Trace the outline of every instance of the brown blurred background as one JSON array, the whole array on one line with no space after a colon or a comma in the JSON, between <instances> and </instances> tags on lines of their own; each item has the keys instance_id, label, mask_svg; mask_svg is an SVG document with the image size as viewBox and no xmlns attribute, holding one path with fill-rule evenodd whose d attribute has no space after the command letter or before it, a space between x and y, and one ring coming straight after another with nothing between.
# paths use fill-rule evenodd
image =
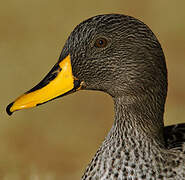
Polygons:
<instances>
[{"instance_id":1,"label":"brown blurred background","mask_svg":"<svg viewBox=\"0 0 185 180\"><path fill-rule=\"evenodd\" d=\"M169 76L169 89L165 117L165 124L171 124L185 122L185 1L181 0L177 1L160 0L150 1L146 0L140 1L130 1L116 0L112 1L102 0L86 1L88 0L75 1L69 0L65 1L59 0L34 0L30 1L20 0L7 0L1 1L0 12L0 79L1 83L0 104L0 179L7 180L54 180L63 179L67 180L80 179L86 167L113 123L113 104L111 98L107 95L100 92L79 92L54 101L40 107L18 112L9 118L5 111L6 105L11 102L15 98L32 87L43 78L57 60L61 50L68 36L75 26L85 19L98 14L109 13L118 13L127 14L138 18L147 24L151 28L158 38L162 45L166 57Z\"/></svg>"}]
</instances>

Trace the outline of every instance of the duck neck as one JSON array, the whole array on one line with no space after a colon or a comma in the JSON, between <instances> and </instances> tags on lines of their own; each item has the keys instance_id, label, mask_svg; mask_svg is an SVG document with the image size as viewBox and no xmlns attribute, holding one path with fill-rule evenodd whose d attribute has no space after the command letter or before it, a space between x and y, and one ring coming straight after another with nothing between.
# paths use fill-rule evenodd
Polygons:
<instances>
[{"instance_id":1,"label":"duck neck","mask_svg":"<svg viewBox=\"0 0 185 180\"><path fill-rule=\"evenodd\" d=\"M139 177L143 172L148 173L149 169L152 169L158 167L158 164L156 167L156 157L162 162L166 162L163 159L165 154L161 151L164 147L163 132L163 108L159 109L156 107L161 107L161 103L159 106L150 103L154 101L150 101L142 99L140 95L140 101L122 98L123 97L114 98L115 120L113 125L109 133L100 147L95 156L89 165L82 179L86 180L87 175L95 177L94 179L103 179L105 178L104 174L112 172L114 167L114 171L120 169L120 175L126 171L125 177L127 177L130 170L134 170L133 165L139 169L141 168L142 173L136 170L137 177Z\"/></svg>"},{"instance_id":2,"label":"duck neck","mask_svg":"<svg viewBox=\"0 0 185 180\"><path fill-rule=\"evenodd\" d=\"M126 99L122 97L114 98L115 119L114 124L107 138L116 138L120 139L120 138L124 141L130 141L131 137L136 141L141 141L139 140L150 142L157 144L161 146L164 146L163 130L164 125L163 122L164 104L162 105L158 103L154 104L151 103L154 102L149 99L138 99L136 98L133 100Z\"/></svg>"}]
</instances>

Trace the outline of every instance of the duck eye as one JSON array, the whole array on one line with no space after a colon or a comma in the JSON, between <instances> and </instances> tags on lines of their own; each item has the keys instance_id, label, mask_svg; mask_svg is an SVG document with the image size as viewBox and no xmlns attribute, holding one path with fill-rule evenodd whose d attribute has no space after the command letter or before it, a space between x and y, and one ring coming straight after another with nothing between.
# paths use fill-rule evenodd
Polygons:
<instances>
[{"instance_id":1,"label":"duck eye","mask_svg":"<svg viewBox=\"0 0 185 180\"><path fill-rule=\"evenodd\" d=\"M108 39L103 38L100 38L96 39L94 46L98 48L102 48L106 47L108 43L107 40Z\"/></svg>"}]
</instances>

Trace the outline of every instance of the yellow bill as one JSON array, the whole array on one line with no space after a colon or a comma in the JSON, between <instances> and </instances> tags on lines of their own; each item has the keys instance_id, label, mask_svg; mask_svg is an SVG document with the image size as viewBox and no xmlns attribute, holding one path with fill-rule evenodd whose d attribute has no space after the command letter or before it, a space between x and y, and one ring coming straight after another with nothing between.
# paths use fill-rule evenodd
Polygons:
<instances>
[{"instance_id":1,"label":"yellow bill","mask_svg":"<svg viewBox=\"0 0 185 180\"><path fill-rule=\"evenodd\" d=\"M40 83L30 90L21 96L19 97L13 102L7 106L7 113L10 115L15 111L28 108L34 107L42 104L57 98L73 92L80 89L81 85L80 81L75 78L72 73L72 69L70 55L66 57L61 61L57 63L47 75Z\"/></svg>"}]
</instances>

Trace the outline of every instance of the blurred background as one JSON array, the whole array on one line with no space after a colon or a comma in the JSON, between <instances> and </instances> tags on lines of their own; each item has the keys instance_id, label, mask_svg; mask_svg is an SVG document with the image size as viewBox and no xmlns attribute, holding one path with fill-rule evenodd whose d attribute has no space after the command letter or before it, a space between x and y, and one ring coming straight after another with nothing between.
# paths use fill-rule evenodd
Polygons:
<instances>
[{"instance_id":1,"label":"blurred background","mask_svg":"<svg viewBox=\"0 0 185 180\"><path fill-rule=\"evenodd\" d=\"M131 15L143 21L151 28L158 38L163 48L167 62L169 82L169 88L165 116L165 125L171 124L185 122L185 1L181 0L177 1L159 0L152 1L144 0L143 1L117 0L112 1L102 0L87 1L57 0L34 0L30 1L20 0L8 0L1 1L0 12L0 82L1 80L0 96L0 179L7 180L54 180L63 179L67 180L80 179L85 169L109 130L113 122L113 103L110 97L102 92L87 91L82 91L51 102L42 106L35 108L18 112L9 118L5 111L6 106L18 96L28 90L40 81L55 63L68 36L75 26L85 19L95 15L107 13L118 13Z\"/></svg>"}]
</instances>

